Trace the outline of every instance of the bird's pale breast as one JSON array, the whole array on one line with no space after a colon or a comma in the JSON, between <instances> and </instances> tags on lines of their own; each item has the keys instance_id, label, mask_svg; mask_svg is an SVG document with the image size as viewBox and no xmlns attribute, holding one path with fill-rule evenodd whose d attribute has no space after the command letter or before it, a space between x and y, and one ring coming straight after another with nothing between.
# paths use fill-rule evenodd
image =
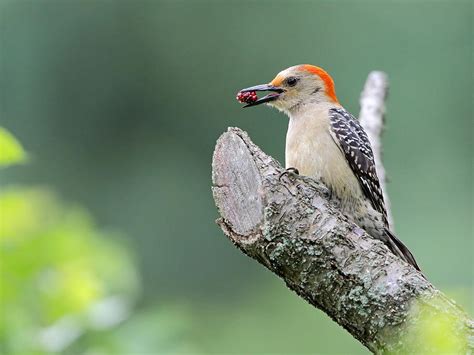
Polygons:
<instances>
[{"instance_id":1,"label":"bird's pale breast","mask_svg":"<svg viewBox=\"0 0 474 355\"><path fill-rule=\"evenodd\" d=\"M342 153L329 132L330 126L327 110L318 111L290 118L286 141L286 168L293 167L298 169L301 175L308 176L313 178L322 180L343 203L349 203L356 198L360 197L362 193L359 183Z\"/></svg>"}]
</instances>

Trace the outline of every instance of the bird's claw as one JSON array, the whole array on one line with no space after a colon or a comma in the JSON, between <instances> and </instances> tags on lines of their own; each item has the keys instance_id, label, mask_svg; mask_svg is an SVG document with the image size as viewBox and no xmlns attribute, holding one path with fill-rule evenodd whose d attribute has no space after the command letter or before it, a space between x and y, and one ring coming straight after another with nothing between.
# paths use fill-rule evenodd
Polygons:
<instances>
[{"instance_id":1,"label":"bird's claw","mask_svg":"<svg viewBox=\"0 0 474 355\"><path fill-rule=\"evenodd\" d=\"M293 167L289 167L291 168L287 168L284 172L281 173L279 177L279 181L281 181L281 178L286 175L294 177L298 175L299 175L299 170Z\"/></svg>"}]
</instances>

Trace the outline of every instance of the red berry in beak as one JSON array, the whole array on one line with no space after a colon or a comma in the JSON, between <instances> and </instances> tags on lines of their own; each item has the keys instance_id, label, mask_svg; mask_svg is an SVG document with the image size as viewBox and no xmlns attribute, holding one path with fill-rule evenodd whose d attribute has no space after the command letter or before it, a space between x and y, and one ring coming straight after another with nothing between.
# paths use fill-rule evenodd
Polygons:
<instances>
[{"instance_id":1,"label":"red berry in beak","mask_svg":"<svg viewBox=\"0 0 474 355\"><path fill-rule=\"evenodd\" d=\"M251 103L257 101L258 98L256 92L254 91L250 92L239 92L236 97L237 100L241 103Z\"/></svg>"}]
</instances>

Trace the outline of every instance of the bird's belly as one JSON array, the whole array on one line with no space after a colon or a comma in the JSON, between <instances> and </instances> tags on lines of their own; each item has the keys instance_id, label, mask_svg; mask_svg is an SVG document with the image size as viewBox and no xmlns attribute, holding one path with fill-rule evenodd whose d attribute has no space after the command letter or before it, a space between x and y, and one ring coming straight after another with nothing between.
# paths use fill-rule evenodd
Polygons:
<instances>
[{"instance_id":1,"label":"bird's belly","mask_svg":"<svg viewBox=\"0 0 474 355\"><path fill-rule=\"evenodd\" d=\"M306 140L301 136L296 139L287 138L286 157L286 168L293 167L299 170L300 175L308 176L321 181L338 197L347 209L363 194L358 181L349 166L344 156L328 132L323 133L315 135Z\"/></svg>"}]
</instances>

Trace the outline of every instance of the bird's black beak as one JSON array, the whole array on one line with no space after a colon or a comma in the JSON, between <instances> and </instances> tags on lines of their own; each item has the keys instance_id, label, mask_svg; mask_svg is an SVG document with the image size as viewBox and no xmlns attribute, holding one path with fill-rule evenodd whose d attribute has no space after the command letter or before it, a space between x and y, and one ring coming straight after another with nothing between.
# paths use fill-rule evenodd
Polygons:
<instances>
[{"instance_id":1,"label":"bird's black beak","mask_svg":"<svg viewBox=\"0 0 474 355\"><path fill-rule=\"evenodd\" d=\"M254 102L248 103L244 106L242 107L249 107L258 105L264 103L276 100L284 90L280 88L274 86L270 84L262 84L264 85L259 85L247 88L240 90L241 93L247 92L258 91L270 91L271 93L266 95Z\"/></svg>"}]
</instances>

